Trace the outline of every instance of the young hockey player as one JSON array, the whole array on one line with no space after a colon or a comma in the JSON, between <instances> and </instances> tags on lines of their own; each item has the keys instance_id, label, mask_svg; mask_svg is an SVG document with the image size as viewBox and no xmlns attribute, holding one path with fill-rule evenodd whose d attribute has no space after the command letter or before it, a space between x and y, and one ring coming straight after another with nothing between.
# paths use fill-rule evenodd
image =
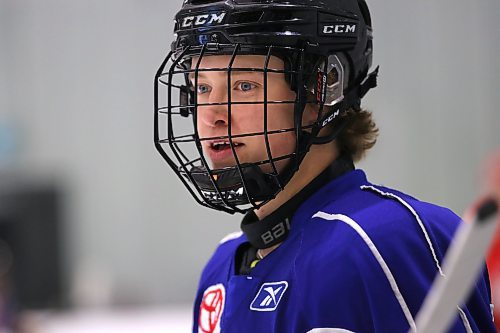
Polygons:
<instances>
[{"instance_id":1,"label":"young hockey player","mask_svg":"<svg viewBox=\"0 0 500 333\"><path fill-rule=\"evenodd\" d=\"M400 192L370 183L362 171L353 166L376 141L377 129L370 113L361 108L361 99L376 83L377 68L371 72L372 46L371 18L365 0L291 0L285 1L229 0L223 1L185 0L175 19L175 39L172 50L159 69L155 83L155 146L199 204L230 213L244 213L240 233L232 235L222 241L203 271L195 303L193 332L362 332L417 332L414 319L436 275L442 273L440 263L461 219L447 209L423 202ZM490 294L487 273L483 273L465 304L457 304L456 318L450 332L495 332L490 309Z\"/></svg>"}]
</instances>

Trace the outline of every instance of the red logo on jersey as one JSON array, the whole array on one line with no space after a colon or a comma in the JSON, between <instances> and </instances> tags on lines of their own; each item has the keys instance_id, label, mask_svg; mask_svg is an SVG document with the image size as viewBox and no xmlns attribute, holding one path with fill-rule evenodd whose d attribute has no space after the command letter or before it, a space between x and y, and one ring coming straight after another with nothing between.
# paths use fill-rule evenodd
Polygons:
<instances>
[{"instance_id":1,"label":"red logo on jersey","mask_svg":"<svg viewBox=\"0 0 500 333\"><path fill-rule=\"evenodd\" d=\"M199 328L198 331L200 333L220 333L220 319L223 311L225 298L225 289L222 284L218 284L209 287L205 290L200 306L199 318L198 323Z\"/></svg>"}]
</instances>

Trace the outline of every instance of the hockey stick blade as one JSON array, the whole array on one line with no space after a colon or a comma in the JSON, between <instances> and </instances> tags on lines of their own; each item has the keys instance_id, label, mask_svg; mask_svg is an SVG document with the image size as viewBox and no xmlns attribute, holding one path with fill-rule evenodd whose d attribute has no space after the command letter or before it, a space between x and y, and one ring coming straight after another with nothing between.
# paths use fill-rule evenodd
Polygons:
<instances>
[{"instance_id":1,"label":"hockey stick blade","mask_svg":"<svg viewBox=\"0 0 500 333\"><path fill-rule=\"evenodd\" d=\"M472 223L462 223L457 230L444 259L443 269L444 277L438 274L416 318L417 333L439 333L446 332L457 314L459 306L466 301L471 289L483 267L485 255L490 246L496 227L496 214L498 210L498 205L494 199L489 199L480 206Z\"/></svg>"}]
</instances>

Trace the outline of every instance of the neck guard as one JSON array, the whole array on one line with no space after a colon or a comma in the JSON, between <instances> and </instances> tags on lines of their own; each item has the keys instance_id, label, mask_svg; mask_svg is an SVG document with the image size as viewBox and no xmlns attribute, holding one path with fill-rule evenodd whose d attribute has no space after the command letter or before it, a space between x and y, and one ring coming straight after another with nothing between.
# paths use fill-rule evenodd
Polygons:
<instances>
[{"instance_id":1,"label":"neck guard","mask_svg":"<svg viewBox=\"0 0 500 333\"><path fill-rule=\"evenodd\" d=\"M299 206L323 185L349 171L354 170L352 159L342 156L333 161L335 162L327 168L298 193L269 215L261 220L259 220L256 214L252 211L248 212L241 221L241 228L248 240L255 248L262 249L268 248L284 241L288 235L291 227L290 222L293 215Z\"/></svg>"}]
</instances>

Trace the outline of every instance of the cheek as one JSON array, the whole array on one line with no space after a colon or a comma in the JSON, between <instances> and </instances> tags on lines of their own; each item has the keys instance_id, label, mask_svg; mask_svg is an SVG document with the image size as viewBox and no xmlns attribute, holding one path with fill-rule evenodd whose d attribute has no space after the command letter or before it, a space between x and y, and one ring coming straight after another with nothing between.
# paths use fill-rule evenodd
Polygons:
<instances>
[{"instance_id":1,"label":"cheek","mask_svg":"<svg viewBox=\"0 0 500 333\"><path fill-rule=\"evenodd\" d=\"M269 104L267 108L267 126L265 126L265 111L263 105L256 105L251 108L240 110L234 113L232 118L234 122L240 129L244 129L247 132L263 132L267 127L267 131L275 131L285 129L291 129L294 127L293 110L293 105L273 105Z\"/></svg>"},{"instance_id":2,"label":"cheek","mask_svg":"<svg viewBox=\"0 0 500 333\"><path fill-rule=\"evenodd\" d=\"M207 126L202 122L200 118L197 118L196 125L196 129L198 132L198 134L201 139L210 137L210 135Z\"/></svg>"},{"instance_id":3,"label":"cheek","mask_svg":"<svg viewBox=\"0 0 500 333\"><path fill-rule=\"evenodd\" d=\"M289 155L295 152L296 146L296 138L294 130L293 105L273 105L268 108L268 131L282 130L287 129L288 131L269 135L269 143L272 156L273 159ZM289 161L289 157L284 159L275 162L275 163L279 172L281 172L287 165ZM268 160L267 151L265 151L264 159ZM269 164L267 168L272 168Z\"/></svg>"},{"instance_id":4,"label":"cheek","mask_svg":"<svg viewBox=\"0 0 500 333\"><path fill-rule=\"evenodd\" d=\"M268 134L270 149L273 157L283 156L293 152L295 148L295 134L293 130L294 126L293 115L293 105L269 105L267 111L267 133L280 130L289 130L285 132L275 133ZM260 110L254 110L248 118L242 123L245 124L245 132L257 132L262 133L265 131L264 120L264 113L263 106L259 105ZM257 144L258 144L263 156L267 157L267 152L264 135L259 135L251 139Z\"/></svg>"},{"instance_id":5,"label":"cheek","mask_svg":"<svg viewBox=\"0 0 500 333\"><path fill-rule=\"evenodd\" d=\"M274 158L281 156L287 155L292 153L295 151L296 143L296 138L294 132L287 132L283 133L275 134L269 136L270 148Z\"/></svg>"},{"instance_id":6,"label":"cheek","mask_svg":"<svg viewBox=\"0 0 500 333\"><path fill-rule=\"evenodd\" d=\"M277 161L275 159L287 156L294 153L296 145L295 144L295 135L290 132L285 133L281 133L272 135L269 135L269 144L271 156L268 155L266 147L264 138L260 136L261 140L258 147L260 147L259 154L259 160L263 161L273 159L278 172L283 171L290 161L290 157L284 158ZM264 172L273 172L273 169L270 163L266 164L262 164L262 168Z\"/></svg>"},{"instance_id":7,"label":"cheek","mask_svg":"<svg viewBox=\"0 0 500 333\"><path fill-rule=\"evenodd\" d=\"M274 159L291 154L295 151L296 143L296 137L293 131L285 132L270 134L268 134L268 140L270 153L272 158ZM251 146L254 153L258 160L269 160L266 142L265 135L260 135L249 138L249 143Z\"/></svg>"},{"instance_id":8,"label":"cheek","mask_svg":"<svg viewBox=\"0 0 500 333\"><path fill-rule=\"evenodd\" d=\"M294 109L293 105L272 105L268 107L268 130L274 131L279 130L290 130L294 128L294 119L293 115L294 113ZM293 132L284 132L287 134L294 133Z\"/></svg>"}]
</instances>

